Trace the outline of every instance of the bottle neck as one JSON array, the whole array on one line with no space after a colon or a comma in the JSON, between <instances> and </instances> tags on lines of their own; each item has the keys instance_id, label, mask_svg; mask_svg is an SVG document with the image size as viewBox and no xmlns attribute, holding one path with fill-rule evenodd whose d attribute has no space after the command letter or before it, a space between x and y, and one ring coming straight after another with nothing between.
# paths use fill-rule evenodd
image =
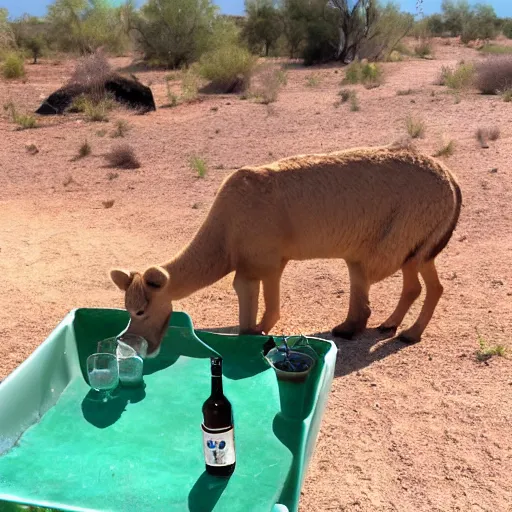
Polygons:
<instances>
[{"instance_id":1,"label":"bottle neck","mask_svg":"<svg viewBox=\"0 0 512 512\"><path fill-rule=\"evenodd\" d=\"M212 375L211 380L211 392L212 396L222 396L223 394L222 376Z\"/></svg>"},{"instance_id":2,"label":"bottle neck","mask_svg":"<svg viewBox=\"0 0 512 512\"><path fill-rule=\"evenodd\" d=\"M211 357L211 372L212 392L212 396L223 396L222 377L222 359L217 357Z\"/></svg>"}]
</instances>

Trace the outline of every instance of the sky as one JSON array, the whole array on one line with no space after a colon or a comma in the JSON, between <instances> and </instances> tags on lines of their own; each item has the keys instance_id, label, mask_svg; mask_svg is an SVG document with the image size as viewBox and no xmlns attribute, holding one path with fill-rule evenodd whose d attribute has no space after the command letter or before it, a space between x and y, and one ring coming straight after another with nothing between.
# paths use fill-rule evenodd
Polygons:
<instances>
[{"instance_id":1,"label":"sky","mask_svg":"<svg viewBox=\"0 0 512 512\"><path fill-rule=\"evenodd\" d=\"M46 5L52 2L48 0L0 0L0 7L6 7L9 11L11 17L17 17L25 13L37 16L43 16L46 12ZM220 7L223 14L244 14L244 0L214 0ZM483 3L490 3L494 8L498 16L503 17L512 17L512 0L497 0L487 1L483 0ZM423 10L426 15L440 11L441 0L423 0ZM415 8L416 0L396 0L401 6L403 10L415 13Z\"/></svg>"}]
</instances>

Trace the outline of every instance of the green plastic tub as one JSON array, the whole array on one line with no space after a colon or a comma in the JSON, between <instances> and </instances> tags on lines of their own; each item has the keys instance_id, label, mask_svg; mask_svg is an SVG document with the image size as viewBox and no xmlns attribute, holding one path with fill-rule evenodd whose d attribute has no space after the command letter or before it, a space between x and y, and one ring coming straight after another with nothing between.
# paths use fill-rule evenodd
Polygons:
<instances>
[{"instance_id":1,"label":"green plastic tub","mask_svg":"<svg viewBox=\"0 0 512 512\"><path fill-rule=\"evenodd\" d=\"M21 511L36 507L67 511L128 512L220 512L290 512L297 511L301 488L314 447L333 377L337 349L331 341L307 338L319 357L305 383L281 382L261 354L264 337L218 334L194 329L190 317L184 312L174 312L159 357L144 362L144 387L136 389L118 387L112 401L101 403L88 385L85 364L87 357L94 352L98 341L119 334L128 324L128 312L118 309L75 309L70 312L44 342L0 384L0 512ZM233 406L237 463L234 474L228 479L216 479L205 472L201 438L202 404L210 393L210 355L216 352L223 356L224 390Z\"/></svg>"}]
</instances>

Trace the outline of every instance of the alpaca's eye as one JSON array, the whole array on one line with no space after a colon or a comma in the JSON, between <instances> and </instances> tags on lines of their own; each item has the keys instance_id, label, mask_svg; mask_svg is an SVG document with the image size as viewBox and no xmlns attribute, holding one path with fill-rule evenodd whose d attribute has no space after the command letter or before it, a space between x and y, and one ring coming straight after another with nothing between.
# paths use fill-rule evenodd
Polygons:
<instances>
[{"instance_id":1,"label":"alpaca's eye","mask_svg":"<svg viewBox=\"0 0 512 512\"><path fill-rule=\"evenodd\" d=\"M138 316L142 316L144 314L144 310L141 310L137 312L136 315Z\"/></svg>"}]
</instances>

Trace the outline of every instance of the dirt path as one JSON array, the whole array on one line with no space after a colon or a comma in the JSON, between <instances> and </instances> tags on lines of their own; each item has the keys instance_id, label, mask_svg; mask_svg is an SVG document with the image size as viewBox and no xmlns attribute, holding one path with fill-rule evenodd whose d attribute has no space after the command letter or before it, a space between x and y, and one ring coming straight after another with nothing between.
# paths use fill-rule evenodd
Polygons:
<instances>
[{"instance_id":1,"label":"dirt path","mask_svg":"<svg viewBox=\"0 0 512 512\"><path fill-rule=\"evenodd\" d=\"M138 268L166 259L187 242L206 214L218 186L226 174L240 165L261 163L292 154L388 143L405 134L405 117L410 113L425 120L426 136L417 145L430 154L438 148L443 135L456 141L455 155L445 159L460 179L465 205L454 237L437 262L445 292L422 342L414 347L380 339L371 328L361 339L340 344L336 375L318 442L302 495L301 512L331 511L469 511L510 512L512 500L512 435L512 371L509 359L493 358L487 363L476 361L477 329L490 344L512 345L512 190L512 104L473 93L462 93L460 103L433 83L442 65L476 57L474 50L440 46L435 60L385 64L385 84L374 90L357 87L361 110L351 113L347 105L335 107L342 74L333 67L318 70L290 69L287 84L276 103L268 107L231 97L216 97L141 117L117 111L109 123L86 123L78 116L42 121L42 129L14 132L12 123L0 120L0 271L4 282L0 302L0 378L4 377L29 355L71 308L80 306L122 307L122 298L106 276L113 264ZM343 262L291 262L283 277L283 315L275 332L319 334L323 335L343 318L347 308L348 280ZM229 277L176 305L190 314L197 327L210 329L237 323L236 298ZM11 100L30 111L70 73L72 61L54 65L29 66L28 83L0 83L0 103ZM105 168L102 154L119 141L110 137L114 119L127 118L132 128L125 140L133 145L143 166L137 171L115 171ZM401 288L400 274L372 287L372 328L395 307ZM486 150L480 148L474 136L477 127L498 126L502 136ZM139 73L141 80L151 82L159 106L166 102L164 72ZM194 153L206 158L210 170L206 178L198 179L187 162ZM92 156L73 162L81 141L87 138L92 146ZM308 88L305 77L316 72L320 84ZM30 156L24 146L35 143L40 152ZM411 88L417 92L399 97L395 91ZM115 200L113 208L102 209L102 200ZM128 65L130 59L114 59L116 66ZM410 322L418 312L417 304L405 321Z\"/></svg>"}]
</instances>

